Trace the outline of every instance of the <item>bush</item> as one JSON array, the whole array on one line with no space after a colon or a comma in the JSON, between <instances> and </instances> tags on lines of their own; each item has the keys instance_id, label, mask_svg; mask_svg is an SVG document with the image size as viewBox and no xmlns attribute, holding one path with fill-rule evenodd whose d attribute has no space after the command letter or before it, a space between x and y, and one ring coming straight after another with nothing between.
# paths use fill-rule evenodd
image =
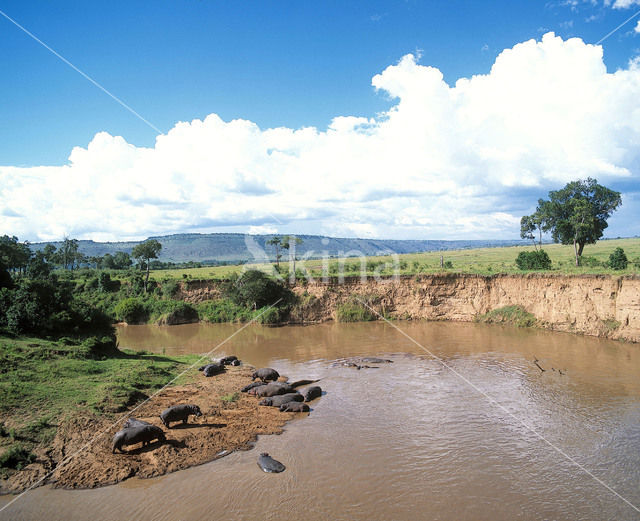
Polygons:
<instances>
[{"instance_id":1,"label":"bush","mask_svg":"<svg viewBox=\"0 0 640 521\"><path fill-rule=\"evenodd\" d=\"M524 270L546 270L551 269L552 262L547 253L541 249L541 250L525 252L525 251L519 253L515 262L519 269Z\"/></svg>"},{"instance_id":2,"label":"bush","mask_svg":"<svg viewBox=\"0 0 640 521\"><path fill-rule=\"evenodd\" d=\"M376 314L368 307L363 302L363 301L372 307L375 305L374 298L364 296L359 299L353 297L338 306L336 310L336 318L338 322L351 322L372 321L377 319Z\"/></svg>"},{"instance_id":3,"label":"bush","mask_svg":"<svg viewBox=\"0 0 640 521\"><path fill-rule=\"evenodd\" d=\"M452 261L448 260L443 263L443 267L446 269L450 269L453 268L453 264Z\"/></svg>"},{"instance_id":4,"label":"bush","mask_svg":"<svg viewBox=\"0 0 640 521\"><path fill-rule=\"evenodd\" d=\"M194 322L199 320L199 315L195 308L183 301L171 300L155 300L152 305L152 317L154 321L164 325L169 325Z\"/></svg>"},{"instance_id":5,"label":"bush","mask_svg":"<svg viewBox=\"0 0 640 521\"><path fill-rule=\"evenodd\" d=\"M10 447L3 453L0 456L0 467L20 470L22 468L35 460L35 456L20 444L16 443Z\"/></svg>"},{"instance_id":6,"label":"bush","mask_svg":"<svg viewBox=\"0 0 640 521\"><path fill-rule=\"evenodd\" d=\"M167 280L162 282L161 288L163 296L167 298L171 298L175 297L178 292L179 292L181 287L179 282L175 280Z\"/></svg>"},{"instance_id":7,"label":"bush","mask_svg":"<svg viewBox=\"0 0 640 521\"><path fill-rule=\"evenodd\" d=\"M270 278L263 272L256 270L248 270L239 277L234 278L224 285L223 290L226 296L235 303L249 308L256 309L273 305L277 303L277 307L283 308L288 306L295 300L292 291L283 285Z\"/></svg>"},{"instance_id":8,"label":"bush","mask_svg":"<svg viewBox=\"0 0 640 521\"><path fill-rule=\"evenodd\" d=\"M483 315L476 317L476 322L490 323L511 324L520 327L533 327L537 321L534 315L526 311L525 309L518 305L511 305L495 309Z\"/></svg>"},{"instance_id":9,"label":"bush","mask_svg":"<svg viewBox=\"0 0 640 521\"><path fill-rule=\"evenodd\" d=\"M149 314L144 302L142 299L135 297L129 297L119 302L114 309L115 316L117 320L133 324L138 323L145 322Z\"/></svg>"},{"instance_id":10,"label":"bush","mask_svg":"<svg viewBox=\"0 0 640 521\"><path fill-rule=\"evenodd\" d=\"M222 299L214 301L208 301L198 305L197 309L200 320L212 323L239 322L245 322L251 320L251 312L245 308L228 299Z\"/></svg>"},{"instance_id":11,"label":"bush","mask_svg":"<svg viewBox=\"0 0 640 521\"><path fill-rule=\"evenodd\" d=\"M625 253L623 249L618 246L610 256L608 263L609 267L615 270L623 270L627 268L628 264L628 260Z\"/></svg>"}]
</instances>

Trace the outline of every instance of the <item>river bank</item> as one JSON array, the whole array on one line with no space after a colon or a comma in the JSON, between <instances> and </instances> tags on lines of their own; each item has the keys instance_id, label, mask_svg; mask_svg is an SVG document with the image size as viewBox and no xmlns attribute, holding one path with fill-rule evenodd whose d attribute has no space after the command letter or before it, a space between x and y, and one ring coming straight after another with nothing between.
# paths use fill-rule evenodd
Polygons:
<instances>
[{"instance_id":1,"label":"river bank","mask_svg":"<svg viewBox=\"0 0 640 521\"><path fill-rule=\"evenodd\" d=\"M112 439L128 415L98 415L86 410L78 412L60 424L52 441L33 450L34 461L1 482L0 493L20 492L56 469L46 482L62 488L91 488L116 483L135 476L145 478L161 475L208 462L235 451L249 449L259 434L280 434L284 424L293 417L294 413L281 413L276 407L258 407L255 397L240 393L239 389L251 381L252 368L248 366L228 367L225 373L212 378L205 378L200 375L191 383L166 389L135 410L133 416L164 429L167 439L166 443L153 443L147 447L126 447L127 454L112 453ZM175 424L175 428L167 429L162 426L159 416L164 409L181 403L191 403L199 406L203 414L200 418L190 417L188 425Z\"/></svg>"},{"instance_id":2,"label":"river bank","mask_svg":"<svg viewBox=\"0 0 640 521\"><path fill-rule=\"evenodd\" d=\"M339 319L341 309L346 305L366 307L363 302L377 313L390 319L421 320L439 320L470 322L481 320L483 316L510 306L518 306L533 316L535 327L640 343L640 278L630 276L590 275L562 275L539 273L520 275L495 274L490 276L455 273L440 274L376 278L347 277L342 280L335 279L298 282L291 288L298 297L298 303L293 308L289 319L291 323L316 323ZM196 304L220 297L220 283L216 281L191 281L182 285L177 297L189 303ZM375 313L369 319L379 318Z\"/></svg>"}]
</instances>

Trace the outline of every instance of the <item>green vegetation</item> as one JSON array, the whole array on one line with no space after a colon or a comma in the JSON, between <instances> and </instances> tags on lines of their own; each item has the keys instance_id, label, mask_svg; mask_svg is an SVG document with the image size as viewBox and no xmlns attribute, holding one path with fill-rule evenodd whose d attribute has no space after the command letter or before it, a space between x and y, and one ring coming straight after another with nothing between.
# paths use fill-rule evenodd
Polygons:
<instances>
[{"instance_id":1,"label":"green vegetation","mask_svg":"<svg viewBox=\"0 0 640 521\"><path fill-rule=\"evenodd\" d=\"M521 251L516 258L516 264L520 270L547 270L551 269L552 263L548 255L543 249L530 252Z\"/></svg>"},{"instance_id":2,"label":"green vegetation","mask_svg":"<svg viewBox=\"0 0 640 521\"><path fill-rule=\"evenodd\" d=\"M514 325L518 327L531 327L535 326L537 321L534 315L526 311L523 307L516 305L511 305L495 309L485 314L481 315L476 318L476 322L487 323L494 323Z\"/></svg>"},{"instance_id":3,"label":"green vegetation","mask_svg":"<svg viewBox=\"0 0 640 521\"><path fill-rule=\"evenodd\" d=\"M608 265L612 269L618 271L627 269L628 264L628 260L622 248L618 247L614 251L609 257Z\"/></svg>"},{"instance_id":4,"label":"green vegetation","mask_svg":"<svg viewBox=\"0 0 640 521\"><path fill-rule=\"evenodd\" d=\"M240 393L239 392L235 392L230 394L222 396L220 399L225 402L230 403L237 401L240 397Z\"/></svg>"},{"instance_id":5,"label":"green vegetation","mask_svg":"<svg viewBox=\"0 0 640 521\"><path fill-rule=\"evenodd\" d=\"M157 258L162 246L157 240L151 239L135 246L132 251L132 256L137 259L140 266L144 266L146 269L146 276L144 282L144 291L146 294L150 272L150 260Z\"/></svg>"},{"instance_id":6,"label":"green vegetation","mask_svg":"<svg viewBox=\"0 0 640 521\"><path fill-rule=\"evenodd\" d=\"M378 316L374 310L380 313L378 309L379 305L379 297L370 295L360 295L351 297L346 301L337 306L336 311L336 320L339 322L353 322L372 321L377 320Z\"/></svg>"},{"instance_id":7,"label":"green vegetation","mask_svg":"<svg viewBox=\"0 0 640 521\"><path fill-rule=\"evenodd\" d=\"M579 266L581 257L586 244L594 244L603 236L604 230L608 227L607 220L611 215L622 203L621 194L598 184L596 179L589 179L570 182L563 189L549 192L549 201L539 199L535 214L528 216L524 216L521 220L521 238L534 239L534 231L538 230L541 244L542 232L551 232L554 242L566 245L573 244L575 257L575 265Z\"/></svg>"},{"instance_id":8,"label":"green vegetation","mask_svg":"<svg viewBox=\"0 0 640 521\"><path fill-rule=\"evenodd\" d=\"M111 415L124 410L143 400L154 391L165 385L178 374L198 359L198 355L166 356L117 350L112 337L86 339L82 342L68 338L55 341L24 337L12 338L0 337L0 440L0 468L15 468L28 463L31 451L38 445L50 442L58 426L70 415L84 412Z\"/></svg>"}]
</instances>

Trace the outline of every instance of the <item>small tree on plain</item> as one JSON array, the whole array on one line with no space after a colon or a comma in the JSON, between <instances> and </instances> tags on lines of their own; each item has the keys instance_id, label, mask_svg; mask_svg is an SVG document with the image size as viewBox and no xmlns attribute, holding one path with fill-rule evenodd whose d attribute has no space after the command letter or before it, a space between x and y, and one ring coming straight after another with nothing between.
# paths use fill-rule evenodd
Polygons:
<instances>
[{"instance_id":1,"label":"small tree on plain","mask_svg":"<svg viewBox=\"0 0 640 521\"><path fill-rule=\"evenodd\" d=\"M162 246L156 239L150 239L135 246L132 251L132 256L137 259L141 267L144 261L146 265L146 276L144 282L144 290L145 294L147 291L150 269L150 259L154 259L157 258Z\"/></svg>"}]
</instances>

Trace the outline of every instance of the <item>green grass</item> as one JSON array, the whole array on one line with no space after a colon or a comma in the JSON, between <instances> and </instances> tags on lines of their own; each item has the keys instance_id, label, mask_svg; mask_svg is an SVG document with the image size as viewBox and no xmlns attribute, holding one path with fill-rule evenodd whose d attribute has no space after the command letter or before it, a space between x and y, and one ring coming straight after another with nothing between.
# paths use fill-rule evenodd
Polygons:
<instances>
[{"instance_id":1,"label":"green grass","mask_svg":"<svg viewBox=\"0 0 640 521\"><path fill-rule=\"evenodd\" d=\"M225 402L231 403L237 401L240 397L240 393L238 392L233 392L235 393L228 394L221 397L220 399Z\"/></svg>"},{"instance_id":2,"label":"green grass","mask_svg":"<svg viewBox=\"0 0 640 521\"><path fill-rule=\"evenodd\" d=\"M96 357L86 342L82 344L75 344L69 339L57 342L32 338L14 338L0 337L0 458L5 457L9 463L20 460L17 455L30 452L35 446L48 443L55 435L57 427L63 420L71 415L85 412L112 416L135 404L165 385L178 374L198 359L198 355L166 356L129 351L112 351L107 355Z\"/></svg>"},{"instance_id":3,"label":"green grass","mask_svg":"<svg viewBox=\"0 0 640 521\"><path fill-rule=\"evenodd\" d=\"M515 246L510 247L456 250L398 255L401 267L400 274L406 275L451 272L472 273L486 275L501 273L524 273L514 264L519 251L533 251L533 246ZM568 274L608 274L617 275L640 274L640 238L598 241L595 245L586 245L582 257L594 259L580 267L575 267L573 247L556 244L543 245L552 261L551 273ZM243 269L250 267L261 269L270 269L270 264L261 265L243 265L152 271L152 276L157 280L165 279L194 280L215 280L225 279L235 273L241 273ZM345 263L345 276L360 276L360 260L356 258L349 258L341 261L333 258L329 263L329 276L337 276L340 262ZM623 248L630 261L627 270L616 271L603 266L617 246ZM392 256L367 257L368 266L378 268L378 273L385 275L393 274L393 267L383 268L382 264L394 262ZM318 259L296 264L298 269L305 267L315 279L322 277L322 260ZM440 255L452 264L451 268L440 268ZM373 275L374 271L368 269L367 276Z\"/></svg>"},{"instance_id":4,"label":"green grass","mask_svg":"<svg viewBox=\"0 0 640 521\"><path fill-rule=\"evenodd\" d=\"M531 327L535 326L537 321L534 315L528 312L520 306L516 305L511 305L495 309L485 314L481 315L476 318L476 322L487 323L497 323L514 325L518 327Z\"/></svg>"}]
</instances>

